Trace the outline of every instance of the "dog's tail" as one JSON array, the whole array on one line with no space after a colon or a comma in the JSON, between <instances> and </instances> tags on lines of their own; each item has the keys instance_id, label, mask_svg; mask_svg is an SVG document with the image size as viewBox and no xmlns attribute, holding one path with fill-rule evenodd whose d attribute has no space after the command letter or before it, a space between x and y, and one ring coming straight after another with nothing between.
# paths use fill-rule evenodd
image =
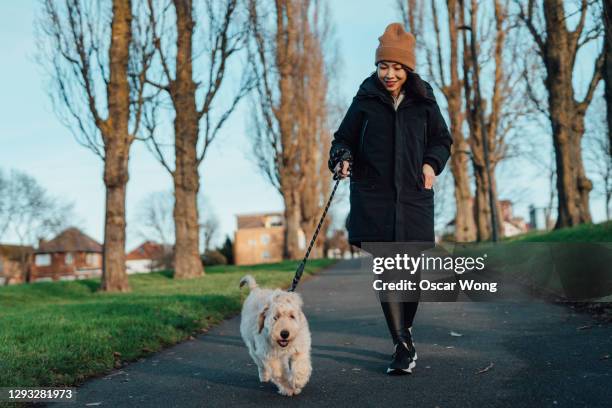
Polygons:
<instances>
[{"instance_id":1,"label":"dog's tail","mask_svg":"<svg viewBox=\"0 0 612 408\"><path fill-rule=\"evenodd\" d=\"M240 288L241 288L246 284L248 284L249 289L252 290L256 288L258 286L253 276L249 275L245 275L240 281Z\"/></svg>"}]
</instances>

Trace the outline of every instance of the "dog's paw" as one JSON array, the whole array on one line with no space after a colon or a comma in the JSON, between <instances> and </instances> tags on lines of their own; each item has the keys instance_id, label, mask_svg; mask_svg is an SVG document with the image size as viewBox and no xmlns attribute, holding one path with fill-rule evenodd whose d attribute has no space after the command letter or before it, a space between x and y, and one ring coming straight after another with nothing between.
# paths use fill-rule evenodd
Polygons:
<instances>
[{"instance_id":1,"label":"dog's paw","mask_svg":"<svg viewBox=\"0 0 612 408\"><path fill-rule=\"evenodd\" d=\"M260 371L259 372L259 378L260 382L265 383L270 381L271 377L270 373L262 370Z\"/></svg>"},{"instance_id":2,"label":"dog's paw","mask_svg":"<svg viewBox=\"0 0 612 408\"><path fill-rule=\"evenodd\" d=\"M302 388L297 387L299 388L294 388L294 394L292 395L297 395L301 393L302 389Z\"/></svg>"},{"instance_id":3,"label":"dog's paw","mask_svg":"<svg viewBox=\"0 0 612 408\"><path fill-rule=\"evenodd\" d=\"M279 394L285 396L293 396L294 394L294 390L290 389L283 388L279 388L278 391Z\"/></svg>"}]
</instances>

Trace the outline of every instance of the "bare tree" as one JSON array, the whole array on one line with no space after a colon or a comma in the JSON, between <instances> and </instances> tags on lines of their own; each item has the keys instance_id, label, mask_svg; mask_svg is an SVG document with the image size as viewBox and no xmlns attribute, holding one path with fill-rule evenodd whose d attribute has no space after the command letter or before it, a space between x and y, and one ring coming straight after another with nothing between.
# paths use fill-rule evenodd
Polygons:
<instances>
[{"instance_id":1,"label":"bare tree","mask_svg":"<svg viewBox=\"0 0 612 408\"><path fill-rule=\"evenodd\" d=\"M213 214L209 214L203 221L200 226L201 231L202 235L203 245L203 254L212 249L211 245L213 241L217 235L219 231L220 226L218 218Z\"/></svg>"},{"instance_id":2,"label":"bare tree","mask_svg":"<svg viewBox=\"0 0 612 408\"><path fill-rule=\"evenodd\" d=\"M106 192L103 269L101 290L125 292L130 289L125 268L125 203L128 178L128 164L130 148L139 130L144 100L144 76L151 59L152 51L136 41L146 30L132 14L132 4L130 0L113 0L112 4L85 0L68 0L62 1L44 0L42 16L39 27L41 35L41 52L50 68L53 88L51 93L56 110L79 142L100 157L104 163L104 181Z\"/></svg>"},{"instance_id":3,"label":"bare tree","mask_svg":"<svg viewBox=\"0 0 612 408\"><path fill-rule=\"evenodd\" d=\"M39 239L43 239L57 233L67 226L67 220L75 221L72 204L66 203L51 195L32 177L25 173L13 170L7 178L0 178L0 192L3 196L4 210L0 215L0 224L5 226L4 231L16 238L20 246L35 246ZM23 281L30 282L29 270L27 259L29 255L26 251L21 251L19 261L26 274Z\"/></svg>"},{"instance_id":4,"label":"bare tree","mask_svg":"<svg viewBox=\"0 0 612 408\"><path fill-rule=\"evenodd\" d=\"M201 254L204 254L208 251L213 249L212 247L212 243L217 236L220 230L220 223L219 219L215 213L212 205L209 199L201 193L198 199L199 211L199 222L202 246Z\"/></svg>"},{"instance_id":5,"label":"bare tree","mask_svg":"<svg viewBox=\"0 0 612 408\"><path fill-rule=\"evenodd\" d=\"M404 18L404 22L417 37L419 46L423 51L427 63L426 68L433 83L441 90L447 102L447 114L450 120L450 132L453 139L452 152L450 159L450 167L454 181L455 209L455 240L459 242L467 242L476 240L476 228L474 218L472 194L470 190L470 180L468 166L470 155L468 140L464 135L463 126L465 119L465 109L462 105L462 90L463 80L460 76L461 58L459 36L459 4L457 0L446 0L446 11L448 30L442 33L441 28L444 23L444 18L438 10L438 1L428 2L429 8L422 7L424 3L411 0L398 0L398 5L401 13ZM424 30L423 17L429 10L430 16L433 44L418 36Z\"/></svg>"},{"instance_id":6,"label":"bare tree","mask_svg":"<svg viewBox=\"0 0 612 408\"><path fill-rule=\"evenodd\" d=\"M173 213L174 199L172 191L163 191L159 192L154 192L150 193L142 199L138 207L137 220L139 227L139 235L146 240L153 240L166 246L174 244L174 232Z\"/></svg>"},{"instance_id":7,"label":"bare tree","mask_svg":"<svg viewBox=\"0 0 612 408\"><path fill-rule=\"evenodd\" d=\"M300 153L301 167L305 176L302 180L301 190L301 228L308 240L313 236L328 196L330 192L330 174L328 169L326 156L329 151L331 142L331 134L327 100L328 90L328 74L326 69L325 52L324 47L330 35L329 31L331 26L330 21L324 21L320 24L319 18L327 19L329 15L326 9L321 14L319 5L315 4L312 22L305 18L301 20L300 34L303 38L303 53L308 58L301 58L299 62L301 66L299 70L303 80L297 82L296 86L301 87L300 93L304 96L298 101L298 108L299 134L298 141ZM311 255L314 258L323 256L324 239L320 239L316 242ZM331 222L331 218L325 218L319 234L324 237ZM303 1L301 15L308 16L310 6L308 2Z\"/></svg>"},{"instance_id":8,"label":"bare tree","mask_svg":"<svg viewBox=\"0 0 612 408\"><path fill-rule=\"evenodd\" d=\"M585 130L584 118L602 74L604 55L603 50L594 62L594 69L583 100L576 100L573 82L577 54L581 47L602 35L601 25L596 23L587 30L587 13L593 7L594 1L581 0L577 10L570 14L566 14L563 0L545 0L541 3L534 0L526 2L515 1L518 9L518 18L527 29L534 42L545 69L544 85L548 93L548 105L545 109L535 96L533 100L541 111L545 111L550 120L556 159L558 206L558 214L555 229L592 221L589 206L589 193L592 189L592 182L586 176L582 158L581 143ZM573 31L568 28L567 21L573 14L578 14L578 21Z\"/></svg>"},{"instance_id":9,"label":"bare tree","mask_svg":"<svg viewBox=\"0 0 612 408\"><path fill-rule=\"evenodd\" d=\"M404 25L408 31L409 31L417 38L419 38L423 31L424 21L423 21L425 13L423 7L425 3L415 0L396 0L396 4L401 16L402 16ZM436 6L432 4L432 8Z\"/></svg>"},{"instance_id":10,"label":"bare tree","mask_svg":"<svg viewBox=\"0 0 612 408\"><path fill-rule=\"evenodd\" d=\"M10 203L7 197L9 186L9 179L5 175L1 168L0 171L0 240L6 232L10 224L11 216L11 212Z\"/></svg>"},{"instance_id":11,"label":"bare tree","mask_svg":"<svg viewBox=\"0 0 612 408\"><path fill-rule=\"evenodd\" d=\"M159 1L148 0L150 26L154 28L151 40L155 47L158 64L148 75L148 83L166 94L172 105L174 112L173 130L174 167L164 156L164 144L156 134L154 125L148 126L152 150L158 159L173 178L175 199L174 211L175 231L175 278L191 278L203 275L204 271L199 254L199 229L197 197L200 187L200 176L198 171L209 147L239 102L250 90L252 81L248 75L243 75L242 82L226 107L222 107L219 99L231 65L247 37L247 25L240 21L240 1L234 0L193 2L189 0ZM198 11L205 15L196 17Z\"/></svg>"},{"instance_id":12,"label":"bare tree","mask_svg":"<svg viewBox=\"0 0 612 408\"><path fill-rule=\"evenodd\" d=\"M288 0L275 0L271 11L264 8L272 3L251 0L249 8L254 42L251 59L253 68L258 77L257 96L259 108L254 114L254 153L260 168L270 182L282 195L285 207L285 257L295 259L302 255L299 239L301 231L309 237L314 230L323 204L323 198L329 190L328 171L323 169L323 155L328 146L329 132L327 117L327 77L323 49L329 21L320 17L319 2Z\"/></svg>"},{"instance_id":13,"label":"bare tree","mask_svg":"<svg viewBox=\"0 0 612 408\"><path fill-rule=\"evenodd\" d=\"M492 239L497 231L503 234L502 212L498 200L498 191L495 174L496 165L509 156L508 137L517 126L517 120L527 113L523 103L516 96L519 92L517 86L520 82L520 72L514 63L518 58L518 50L507 40L512 28L508 15L508 1L492 0L493 18L486 21L492 24L491 28L484 26L485 32L481 32L479 4L476 0L471 0L469 8L460 7L460 19L465 30L463 36L464 58L463 62L465 102L467 107L467 121L470 133L469 143L476 184L475 210L478 241ZM491 84L489 93L485 91L485 83L482 79L484 70L490 75L487 82ZM469 13L469 26L465 22L465 12ZM488 44L486 38L492 38Z\"/></svg>"}]
</instances>

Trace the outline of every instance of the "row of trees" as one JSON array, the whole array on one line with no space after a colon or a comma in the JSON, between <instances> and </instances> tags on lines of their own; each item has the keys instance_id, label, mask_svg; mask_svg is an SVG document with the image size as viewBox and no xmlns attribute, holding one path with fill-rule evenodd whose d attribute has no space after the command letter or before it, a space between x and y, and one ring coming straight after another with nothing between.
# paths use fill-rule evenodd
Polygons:
<instances>
[{"instance_id":1,"label":"row of trees","mask_svg":"<svg viewBox=\"0 0 612 408\"><path fill-rule=\"evenodd\" d=\"M537 145L541 153L543 140L530 140L520 135L526 133L533 139L533 120L542 115L549 121L555 156L553 179L556 178L557 207L556 229L591 221L589 194L593 187L585 172L581 143L585 132L585 117L603 74L610 75L610 68L603 70L604 58L610 59L609 41L595 53L595 59L578 52L604 37L604 26L609 39L611 30L606 1L581 0L568 3L561 0L525 1L511 0L453 0L422 2L411 0L398 0L397 4L407 27L416 34L419 51L430 78L446 98L451 133L454 141L450 167L454 179L456 212L455 237L458 241L488 240L501 225L501 210L499 206L495 169L501 161L525 152L525 145ZM590 77L583 91L577 92L575 88L579 68L590 67ZM474 209L472 203L470 166L475 185ZM609 163L611 159L606 150L602 160ZM612 99L607 97L609 112Z\"/></svg>"},{"instance_id":2,"label":"row of trees","mask_svg":"<svg viewBox=\"0 0 612 408\"><path fill-rule=\"evenodd\" d=\"M310 234L321 205L320 197L330 187L317 176L325 165L324 152L327 147L327 84L323 50L325 18L317 2L290 0L115 0L104 2L88 0L45 0L39 24L41 59L51 75L51 96L59 116L72 131L79 142L92 151L104 162L104 180L106 195L102 291L126 291L130 289L125 269L126 189L131 146L137 139L146 144L173 179L174 275L177 279L203 276L204 270L200 258L200 218L197 197L201 188L200 175L207 150L243 98L252 92L261 109L253 111L255 152L262 169L282 196L286 205L286 256L297 257L299 228ZM241 78L236 89L230 89L228 78Z\"/></svg>"},{"instance_id":3,"label":"row of trees","mask_svg":"<svg viewBox=\"0 0 612 408\"><path fill-rule=\"evenodd\" d=\"M255 157L263 173L284 199L286 224L285 257L299 258L299 232L311 236L329 186L325 160L336 107L329 97L330 62L334 58L329 16L324 2L309 0L114 0L106 2L87 0L45 0L39 26L41 51L52 78L52 96L58 112L80 142L103 159L106 200L103 290L129 291L125 269L125 194L131 145L136 139L144 142L173 179L173 213L175 278L200 277L204 272L199 256L201 225L197 198L201 189L200 176L207 151L242 99L252 97L251 128ZM551 180L556 179L558 228L590 221L589 196L593 184L585 175L581 143L585 130L585 116L602 76L609 84L609 46L604 47L591 62L580 57L580 67L592 64L592 74L580 100L574 89L578 52L604 36L601 21L610 22L605 1L577 0L568 12L562 0L439 0L428 2L397 0L406 25L416 36L422 68L446 98L454 145L450 165L455 187L456 235L457 241L490 240L502 224L495 171L500 162L521 152L515 142L526 129L524 121L543 114L550 123L555 159Z\"/></svg>"}]
</instances>

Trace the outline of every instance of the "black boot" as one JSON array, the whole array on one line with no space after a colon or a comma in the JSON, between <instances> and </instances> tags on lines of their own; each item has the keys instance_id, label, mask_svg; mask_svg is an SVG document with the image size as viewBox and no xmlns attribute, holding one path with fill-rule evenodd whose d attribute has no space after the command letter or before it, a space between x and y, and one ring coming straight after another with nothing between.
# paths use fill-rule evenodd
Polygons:
<instances>
[{"instance_id":1,"label":"black boot","mask_svg":"<svg viewBox=\"0 0 612 408\"><path fill-rule=\"evenodd\" d=\"M395 346L395 350L392 357L392 361L386 372L390 374L404 374L411 373L412 368L416 365L414 362L416 355L412 341L412 337L409 328L405 325L406 321L405 312L407 308L404 302L380 302L385 315L386 321Z\"/></svg>"},{"instance_id":2,"label":"black boot","mask_svg":"<svg viewBox=\"0 0 612 408\"><path fill-rule=\"evenodd\" d=\"M387 374L394 375L403 375L412 373L412 369L416 366L416 364L412 356L415 355L414 349L411 345L411 341L405 341L400 338L400 342L395 345L395 352L393 353L392 360L387 370Z\"/></svg>"}]
</instances>

